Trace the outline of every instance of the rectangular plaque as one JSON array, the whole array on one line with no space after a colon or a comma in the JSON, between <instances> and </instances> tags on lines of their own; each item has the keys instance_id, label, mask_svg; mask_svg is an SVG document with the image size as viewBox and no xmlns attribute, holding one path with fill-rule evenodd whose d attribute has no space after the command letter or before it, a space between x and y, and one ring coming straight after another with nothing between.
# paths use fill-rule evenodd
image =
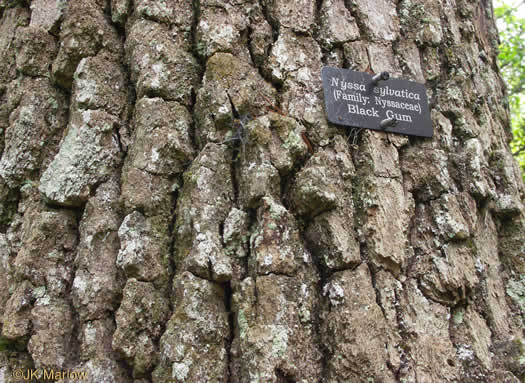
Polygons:
<instances>
[{"instance_id":1,"label":"rectangular plaque","mask_svg":"<svg viewBox=\"0 0 525 383\"><path fill-rule=\"evenodd\" d=\"M433 131L425 85L416 82L397 78L379 79L381 75L374 76L368 73L355 71L333 67L323 67L322 75L326 112L330 122L336 124L415 136L432 137ZM386 74L383 78L390 77Z\"/></svg>"}]
</instances>

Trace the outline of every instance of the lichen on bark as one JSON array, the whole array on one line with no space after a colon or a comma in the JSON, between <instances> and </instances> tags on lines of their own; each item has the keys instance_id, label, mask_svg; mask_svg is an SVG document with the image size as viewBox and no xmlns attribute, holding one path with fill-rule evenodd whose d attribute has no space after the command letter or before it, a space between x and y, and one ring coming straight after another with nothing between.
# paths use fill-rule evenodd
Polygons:
<instances>
[{"instance_id":1,"label":"lichen on bark","mask_svg":"<svg viewBox=\"0 0 525 383\"><path fill-rule=\"evenodd\" d=\"M0 0L0 381L12 382L16 369L84 370L90 382L342 383L347 382L519 382L525 378L524 324L525 188L509 149L509 116L504 101L504 87L495 63L497 36L490 3L483 2L302 0ZM379 72L424 83L431 101L432 138L414 138L331 125L324 115L320 69L325 65Z\"/></svg>"}]
</instances>

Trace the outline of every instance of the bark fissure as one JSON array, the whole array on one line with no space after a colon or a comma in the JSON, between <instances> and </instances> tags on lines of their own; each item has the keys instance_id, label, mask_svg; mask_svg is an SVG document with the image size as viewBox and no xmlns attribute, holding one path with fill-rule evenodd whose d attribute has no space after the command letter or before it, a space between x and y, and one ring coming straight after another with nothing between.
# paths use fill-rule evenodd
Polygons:
<instances>
[{"instance_id":1,"label":"bark fissure","mask_svg":"<svg viewBox=\"0 0 525 383\"><path fill-rule=\"evenodd\" d=\"M227 360L226 364L227 368L227 374L226 383L232 383L233 369L233 362L232 353L231 349L234 338L235 330L235 314L232 308L232 297L233 293L230 282L227 282L224 288L225 290L225 304L226 312L228 317L228 321L229 335L226 341L226 354Z\"/></svg>"}]
</instances>

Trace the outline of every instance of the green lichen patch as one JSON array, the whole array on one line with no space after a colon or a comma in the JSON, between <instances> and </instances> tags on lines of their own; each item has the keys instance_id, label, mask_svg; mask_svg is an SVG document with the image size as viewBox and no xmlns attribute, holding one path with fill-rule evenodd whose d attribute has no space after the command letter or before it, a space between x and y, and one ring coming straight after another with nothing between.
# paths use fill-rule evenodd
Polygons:
<instances>
[{"instance_id":1,"label":"green lichen patch","mask_svg":"<svg viewBox=\"0 0 525 383\"><path fill-rule=\"evenodd\" d=\"M200 67L197 61L188 51L184 42L175 41L171 38L166 26L152 21L142 19L133 24L126 42L126 51L131 69L132 80L137 89L137 96L140 98L144 96L151 97L161 97L166 100L177 101L185 105L190 105L192 92L196 89L200 76Z\"/></svg>"},{"instance_id":2,"label":"green lichen patch","mask_svg":"<svg viewBox=\"0 0 525 383\"><path fill-rule=\"evenodd\" d=\"M71 120L67 134L62 143L59 152L53 161L41 177L39 189L50 203L66 206L78 206L85 203L94 186L108 179L113 170L117 167L121 159L120 147L113 135L113 130L117 122L116 118L105 112L99 111L76 112L71 116Z\"/></svg>"},{"instance_id":3,"label":"green lichen patch","mask_svg":"<svg viewBox=\"0 0 525 383\"><path fill-rule=\"evenodd\" d=\"M519 308L523 316L525 316L525 277L523 276L519 279L510 279L507 284L506 288L506 292L513 300Z\"/></svg>"},{"instance_id":4,"label":"green lichen patch","mask_svg":"<svg viewBox=\"0 0 525 383\"><path fill-rule=\"evenodd\" d=\"M203 84L197 95L197 102L195 108L195 114L197 125L197 139L201 146L210 141L225 142L227 132L234 129L233 117L241 118L244 122L251 117L265 113L267 107L275 104L275 90L261 76L258 71L246 62L228 53L217 53L208 59ZM238 112L237 116L233 115L234 111Z\"/></svg>"}]
</instances>

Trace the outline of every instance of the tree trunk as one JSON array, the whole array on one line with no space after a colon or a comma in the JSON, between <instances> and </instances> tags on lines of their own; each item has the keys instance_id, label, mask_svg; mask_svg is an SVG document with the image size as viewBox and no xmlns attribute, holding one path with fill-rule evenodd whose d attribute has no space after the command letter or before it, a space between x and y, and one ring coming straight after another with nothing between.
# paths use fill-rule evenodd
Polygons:
<instances>
[{"instance_id":1,"label":"tree trunk","mask_svg":"<svg viewBox=\"0 0 525 383\"><path fill-rule=\"evenodd\" d=\"M38 368L41 381L62 372L85 373L89 382L519 382L524 376L523 322L525 311L523 182L509 150L510 129L503 84L496 66L497 36L490 1L326 0L111 0L0 0L0 151L0 382L12 382ZM320 73L323 65L389 73L426 84L431 103L434 138L416 138L332 125L326 121Z\"/></svg>"}]
</instances>

